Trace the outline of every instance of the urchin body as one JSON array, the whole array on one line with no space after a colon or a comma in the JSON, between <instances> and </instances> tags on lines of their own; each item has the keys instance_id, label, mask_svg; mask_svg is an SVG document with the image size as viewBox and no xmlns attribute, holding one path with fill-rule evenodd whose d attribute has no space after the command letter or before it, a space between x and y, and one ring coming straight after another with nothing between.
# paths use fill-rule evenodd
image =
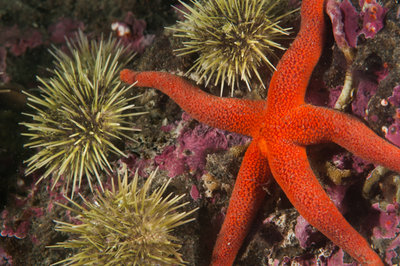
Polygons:
<instances>
[{"instance_id":1,"label":"urchin body","mask_svg":"<svg viewBox=\"0 0 400 266\"><path fill-rule=\"evenodd\" d=\"M244 81L249 89L251 88L252 78L256 77L263 85L258 68L265 65L274 71L273 59L276 59L275 49L283 50L279 40L288 35L289 28L281 28L278 21L291 12L280 15L276 6L278 1L264 0L251 0L247 1L227 0L214 0L203 2L196 0L191 0L193 7L181 2L181 3L189 12L182 11L187 21L178 22L178 27L172 29L176 32L175 36L185 38L184 47L176 50L180 56L197 52L199 55L194 64L188 72L195 72L201 75L199 80L205 80L206 85L213 79L215 85L220 84L222 96L225 81L231 88L231 95L240 80Z\"/></svg>"},{"instance_id":2,"label":"urchin body","mask_svg":"<svg viewBox=\"0 0 400 266\"><path fill-rule=\"evenodd\" d=\"M179 252L181 246L178 239L172 235L173 228L194 220L187 217L197 209L187 212L177 212L189 202L178 204L184 195L178 196L169 195L164 196L169 180L160 187L151 192L151 184L157 172L152 172L142 187L138 186L138 175L136 171L132 181L128 184L128 173L126 167L122 172L123 178L118 177L118 185L115 189L114 183L111 190L107 190L103 193L96 191L96 199L93 203L84 199L84 205L80 205L70 199L73 207L58 204L73 212L79 224L73 224L57 221L56 230L69 233L74 235L78 238L59 243L53 247L59 247L77 249L78 251L75 255L55 264L72 264L119 265L183 265L183 261Z\"/></svg>"},{"instance_id":3,"label":"urchin body","mask_svg":"<svg viewBox=\"0 0 400 266\"><path fill-rule=\"evenodd\" d=\"M125 154L113 144L122 136L131 140L124 132L133 130L132 124L127 120L128 117L139 114L132 111L134 107L131 103L131 99L126 97L129 87L122 86L118 80L118 71L134 56L111 38L107 41L89 41L81 32L76 43L68 42L69 50L68 54L59 49L55 49L52 53L55 58L55 68L51 71L52 77L48 79L37 78L41 84L39 88L40 96L27 93L29 105L36 111L31 114L25 114L33 118L31 122L21 123L28 128L29 132L22 135L30 137L30 141L24 146L38 149L37 153L27 160L28 166L27 175L42 167L46 169L39 181L49 176L53 176L53 187L62 176L67 187L72 183L72 194L81 183L82 177L86 176L91 189L94 176L101 188L100 171L111 169L107 157L110 152L122 155Z\"/></svg>"}]
</instances>

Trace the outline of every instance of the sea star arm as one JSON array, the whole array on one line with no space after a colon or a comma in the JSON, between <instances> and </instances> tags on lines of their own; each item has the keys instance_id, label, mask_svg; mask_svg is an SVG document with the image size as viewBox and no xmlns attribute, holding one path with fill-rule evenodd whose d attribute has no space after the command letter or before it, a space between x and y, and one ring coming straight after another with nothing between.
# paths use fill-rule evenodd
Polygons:
<instances>
[{"instance_id":1,"label":"sea star arm","mask_svg":"<svg viewBox=\"0 0 400 266\"><path fill-rule=\"evenodd\" d=\"M370 247L368 243L344 218L330 199L314 175L309 164L306 153L306 148L293 144L281 144L274 145L272 150L268 154L268 158L274 158L269 161L273 176L287 196L293 205L308 222L315 227L336 244L342 248L358 261L364 265L383 265L379 257Z\"/></svg>"},{"instance_id":2,"label":"sea star arm","mask_svg":"<svg viewBox=\"0 0 400 266\"><path fill-rule=\"evenodd\" d=\"M206 93L182 78L165 72L136 72L125 69L120 72L121 81L143 87L153 87L165 93L173 100L184 110L197 120L211 126L245 135L252 135L253 127L261 119L265 105L265 101L257 100L250 100L231 98L223 98L214 96Z\"/></svg>"},{"instance_id":3,"label":"sea star arm","mask_svg":"<svg viewBox=\"0 0 400 266\"><path fill-rule=\"evenodd\" d=\"M324 0L315 0L313 1L302 1L301 12L301 28L296 38L287 51L282 57L272 78L270 83L267 100L268 104L267 110L269 118L278 117L283 117L288 110L299 105L304 103L304 98L308 83L314 68L318 61L323 48L324 26Z\"/></svg>"},{"instance_id":4,"label":"sea star arm","mask_svg":"<svg viewBox=\"0 0 400 266\"><path fill-rule=\"evenodd\" d=\"M366 160L386 167L400 173L400 148L392 144L386 140L380 137L358 119L347 114L334 110L321 107L317 107L309 105L305 105L298 108L291 114L289 120L294 121L291 126L295 127L289 131L296 133L292 135L294 141L302 145L306 145L324 142L334 142L360 157Z\"/></svg>"},{"instance_id":5,"label":"sea star arm","mask_svg":"<svg viewBox=\"0 0 400 266\"><path fill-rule=\"evenodd\" d=\"M258 210L264 199L266 193L263 188L270 179L271 175L266 158L262 156L255 142L252 142L246 152L230 200L229 205L225 219L217 239L213 252L211 265L232 265L238 251L251 226L253 220Z\"/></svg>"}]
</instances>

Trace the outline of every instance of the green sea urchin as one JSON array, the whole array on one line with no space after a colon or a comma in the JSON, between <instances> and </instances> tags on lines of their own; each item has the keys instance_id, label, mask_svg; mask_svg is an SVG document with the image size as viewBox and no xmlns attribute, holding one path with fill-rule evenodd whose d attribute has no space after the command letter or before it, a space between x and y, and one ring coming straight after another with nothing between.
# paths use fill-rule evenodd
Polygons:
<instances>
[{"instance_id":1,"label":"green sea urchin","mask_svg":"<svg viewBox=\"0 0 400 266\"><path fill-rule=\"evenodd\" d=\"M125 166L122 172L123 180L118 174L118 189L116 190L113 182L111 190L107 190L103 193L96 191L96 200L92 203L83 199L85 207L69 199L74 207L70 207L59 204L73 213L80 224L73 224L57 221L56 230L77 235L78 239L57 243L54 247L77 249L78 253L55 264L71 265L174 265L182 265L184 261L178 251L181 246L178 239L171 235L171 231L177 227L193 220L186 218L198 209L185 212L176 211L189 203L178 204L184 195L173 197L172 193L165 197L163 196L170 180L149 194L150 187L157 171L152 172L142 187L138 189L138 173L136 172L132 181L128 184L128 173Z\"/></svg>"},{"instance_id":2,"label":"green sea urchin","mask_svg":"<svg viewBox=\"0 0 400 266\"><path fill-rule=\"evenodd\" d=\"M86 176L90 187L92 190L92 179L94 175L102 189L99 171L104 170L112 170L107 157L110 152L125 156L123 152L112 143L121 137L133 139L123 132L134 131L133 125L128 118L142 113L133 112L134 106L131 101L138 96L127 98L127 93L130 87L123 86L119 80L119 72L133 56L133 53L128 51L119 43L110 37L107 41L90 41L80 32L76 42L68 42L70 55L57 48L52 53L55 59L55 68L50 72L54 75L48 79L37 78L42 83L39 87L40 97L26 92L28 99L28 105L34 109L35 113L26 115L32 117L32 122L21 123L28 128L29 132L22 134L31 138L25 146L31 148L37 148L38 152L27 160L28 166L27 175L38 169L43 167L47 169L38 182L52 174L54 180L53 187L63 175L68 191L68 186L72 181L72 195L74 194L75 188L81 184L82 176Z\"/></svg>"},{"instance_id":3,"label":"green sea urchin","mask_svg":"<svg viewBox=\"0 0 400 266\"><path fill-rule=\"evenodd\" d=\"M220 83L222 96L224 83L231 87L231 95L241 79L245 82L249 90L251 89L251 78L255 75L262 85L263 83L257 68L265 64L272 70L276 69L270 59L275 56L274 49L285 50L277 41L288 35L290 28L283 28L278 24L282 18L293 12L289 12L279 15L280 11L277 7L279 1L267 0L213 0L207 1L189 0L193 3L193 7L181 1L180 2L189 12L181 11L187 20L178 23L178 27L170 28L176 32L174 36L189 39L183 42L184 47L176 50L179 56L198 52L199 56L188 72L195 72L201 75L199 80L205 80L206 87L213 77L216 86Z\"/></svg>"}]
</instances>

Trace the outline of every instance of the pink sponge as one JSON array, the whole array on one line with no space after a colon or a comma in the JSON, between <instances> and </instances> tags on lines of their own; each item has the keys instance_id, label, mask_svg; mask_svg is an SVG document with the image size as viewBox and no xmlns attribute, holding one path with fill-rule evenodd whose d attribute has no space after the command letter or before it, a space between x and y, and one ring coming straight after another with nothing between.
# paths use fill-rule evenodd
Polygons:
<instances>
[{"instance_id":1,"label":"pink sponge","mask_svg":"<svg viewBox=\"0 0 400 266\"><path fill-rule=\"evenodd\" d=\"M337 0L329 0L327 3L327 12L331 19L333 27L333 32L337 45L343 49L343 47L356 47L358 36L364 34L365 38L373 38L383 27L383 21L388 10L374 0L360 0L359 4L361 8L361 12L357 12L355 8L349 0L345 0L341 2ZM359 28L359 22L362 22L362 28Z\"/></svg>"},{"instance_id":2,"label":"pink sponge","mask_svg":"<svg viewBox=\"0 0 400 266\"><path fill-rule=\"evenodd\" d=\"M383 21L385 16L387 12L387 9L383 7L374 0L359 0L359 4L362 9L360 13L363 23L363 27L361 30L360 34L364 34L366 38L373 38L376 34L378 32L383 28Z\"/></svg>"}]
</instances>

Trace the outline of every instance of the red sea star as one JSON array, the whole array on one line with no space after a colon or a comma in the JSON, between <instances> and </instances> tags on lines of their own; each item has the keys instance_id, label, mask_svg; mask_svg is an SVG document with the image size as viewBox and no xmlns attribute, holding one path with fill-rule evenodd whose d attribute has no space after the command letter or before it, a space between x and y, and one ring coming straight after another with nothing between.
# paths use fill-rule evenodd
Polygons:
<instances>
[{"instance_id":1,"label":"red sea star","mask_svg":"<svg viewBox=\"0 0 400 266\"><path fill-rule=\"evenodd\" d=\"M267 100L261 101L216 97L208 94L181 78L163 72L134 72L126 69L121 72L121 79L136 86L154 87L167 94L195 119L215 127L251 136L253 139L244 157L230 201L226 217L216 242L212 258L212 265L231 265L252 223L254 217L265 196L262 186L273 176L299 213L310 223L359 262L365 265L383 265L381 260L363 237L354 230L337 209L325 192L312 171L306 155L306 146L319 143L334 142L366 160L383 165L400 173L400 149L381 138L361 122L347 114L325 108L309 105L303 101L310 76L320 56L323 44L324 26L324 0L303 0L301 14L302 20L300 32L289 50L284 54L270 83Z\"/></svg>"}]
</instances>

